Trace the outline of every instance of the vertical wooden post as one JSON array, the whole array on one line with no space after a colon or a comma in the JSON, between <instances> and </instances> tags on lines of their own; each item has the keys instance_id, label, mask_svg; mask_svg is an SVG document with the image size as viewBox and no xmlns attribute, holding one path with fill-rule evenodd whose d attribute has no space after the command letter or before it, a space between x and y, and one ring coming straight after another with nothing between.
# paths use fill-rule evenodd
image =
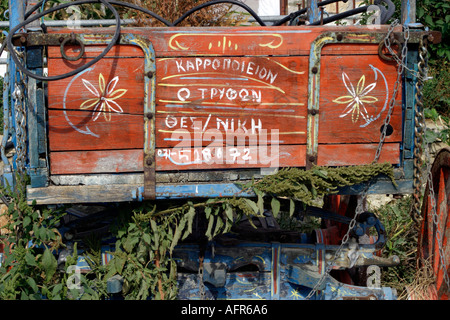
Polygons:
<instances>
[{"instance_id":1,"label":"vertical wooden post","mask_svg":"<svg viewBox=\"0 0 450 320\"><path fill-rule=\"evenodd\" d=\"M287 0L280 0L280 15L287 15L288 13L288 4Z\"/></svg>"},{"instance_id":2,"label":"vertical wooden post","mask_svg":"<svg viewBox=\"0 0 450 320\"><path fill-rule=\"evenodd\" d=\"M402 0L401 9L401 22L404 26L405 25L417 22L416 21L416 0Z\"/></svg>"}]
</instances>

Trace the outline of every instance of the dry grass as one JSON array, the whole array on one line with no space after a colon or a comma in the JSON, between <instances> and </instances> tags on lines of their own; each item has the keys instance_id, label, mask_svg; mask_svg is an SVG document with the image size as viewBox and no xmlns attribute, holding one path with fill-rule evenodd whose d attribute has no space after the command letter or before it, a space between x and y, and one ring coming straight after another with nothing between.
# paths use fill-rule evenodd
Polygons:
<instances>
[{"instance_id":1,"label":"dry grass","mask_svg":"<svg viewBox=\"0 0 450 320\"><path fill-rule=\"evenodd\" d=\"M434 275L431 263L428 260L421 264L423 265L419 268L418 267L413 281L405 286L406 288L405 292L401 295L399 295L399 299L418 300L432 300L436 299L437 294L435 284L435 275Z\"/></svg>"},{"instance_id":2,"label":"dry grass","mask_svg":"<svg viewBox=\"0 0 450 320\"><path fill-rule=\"evenodd\" d=\"M178 26L206 27L207 26L234 26L247 22L248 18L246 14L234 12L231 4L217 4L219 5L209 6L204 8L194 13L181 22ZM191 9L201 4L208 2L210 0L196 0L198 1L186 0L169 1L161 0L127 0L129 2L149 10L157 14L167 20L173 22ZM137 21L137 26L147 26L152 27L164 25L162 23L141 12L132 13Z\"/></svg>"}]
</instances>

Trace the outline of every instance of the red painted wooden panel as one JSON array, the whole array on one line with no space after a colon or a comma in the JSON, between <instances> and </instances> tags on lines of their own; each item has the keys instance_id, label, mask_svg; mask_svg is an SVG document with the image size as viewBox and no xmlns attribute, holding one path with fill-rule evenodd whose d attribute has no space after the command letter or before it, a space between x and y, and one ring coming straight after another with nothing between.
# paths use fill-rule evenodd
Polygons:
<instances>
[{"instance_id":1,"label":"red painted wooden panel","mask_svg":"<svg viewBox=\"0 0 450 320\"><path fill-rule=\"evenodd\" d=\"M305 167L305 161L306 149L304 145L281 145L278 150L269 148L265 150L260 150L256 147L216 147L194 148L169 148L157 149L156 156L156 170L160 171L173 170L193 170L270 167ZM138 149L134 150L87 151L69 152L51 152L51 173L56 174L107 173L132 172L143 172L143 150ZM372 162L378 144L359 144L355 145L319 145L318 166L342 166L355 165ZM389 162L395 164L399 162L399 144L385 144L381 156L380 162Z\"/></svg>"},{"instance_id":2,"label":"red painted wooden panel","mask_svg":"<svg viewBox=\"0 0 450 320\"><path fill-rule=\"evenodd\" d=\"M133 172L143 172L143 150L139 149L135 150L119 150L97 151L84 151L62 152L53 152L50 154L51 174L71 174L94 173L110 173Z\"/></svg>"},{"instance_id":3,"label":"red painted wooden panel","mask_svg":"<svg viewBox=\"0 0 450 320\"><path fill-rule=\"evenodd\" d=\"M209 28L122 28L123 33L134 33L148 39L152 42L157 57L210 55L229 56L287 55L291 56L300 55L310 55L310 44L320 35L325 32L342 32L369 33L378 32L386 35L389 25L383 25L376 29L369 29L365 26L323 26L310 27L306 26L292 27L288 26L276 27L245 27ZM112 30L107 28L88 28L91 34L112 34ZM79 30L53 29L49 32L61 33L65 32L86 33L88 31L84 28ZM363 42L372 37L368 35L363 37L355 34L354 39L358 39ZM393 31L401 31L400 25Z\"/></svg>"},{"instance_id":4,"label":"red painted wooden panel","mask_svg":"<svg viewBox=\"0 0 450 320\"><path fill-rule=\"evenodd\" d=\"M53 109L80 110L86 110L86 112L92 112L95 106L83 109L83 107L87 107L92 104L95 100L106 99L111 108L128 113L143 114L144 92L144 62L143 58L127 58L115 59L105 58L95 64L84 72L68 78L48 83L48 108ZM73 64L61 59L49 59L49 75L54 75L66 73L76 68ZM87 61L92 59L81 59ZM80 62L81 65L86 62Z\"/></svg>"},{"instance_id":5,"label":"red painted wooden panel","mask_svg":"<svg viewBox=\"0 0 450 320\"><path fill-rule=\"evenodd\" d=\"M355 143L378 142L380 137L380 130L388 113L389 105L397 75L395 64L388 64L381 60L378 55L356 55L351 56L323 56L320 77L320 104L319 143ZM401 91L396 96L395 106L390 123L394 129L393 134L386 138L386 142L399 142L402 138L402 122Z\"/></svg>"},{"instance_id":6,"label":"red painted wooden panel","mask_svg":"<svg viewBox=\"0 0 450 320\"><path fill-rule=\"evenodd\" d=\"M48 110L49 122L49 151L91 150L120 149L144 148L144 120L142 115L135 115L124 113L117 113L112 112L103 114L94 122L91 112L82 111L69 111L65 112L61 110ZM111 117L110 121L106 120L104 116Z\"/></svg>"},{"instance_id":7,"label":"red painted wooden panel","mask_svg":"<svg viewBox=\"0 0 450 320\"><path fill-rule=\"evenodd\" d=\"M123 44L121 45L116 45L109 51L105 55L104 59L109 58L116 58L139 57L143 57L142 49L137 46L133 45L127 45ZM84 49L84 53L82 58L95 58L105 49L105 45L86 45ZM58 59L62 58L60 47L52 46L48 46L48 53L49 59ZM65 54L68 56L77 56L81 50L79 46L66 45L65 48ZM78 65L84 60L80 60L72 62L67 60L64 62L68 65Z\"/></svg>"},{"instance_id":8,"label":"red painted wooden panel","mask_svg":"<svg viewBox=\"0 0 450 320\"><path fill-rule=\"evenodd\" d=\"M166 148L157 150L156 165L156 170L188 170L211 169L247 168L270 167L282 167L305 166L306 147L303 145L281 145L273 148L269 145L267 148L259 148L256 146L221 147L189 148Z\"/></svg>"},{"instance_id":9,"label":"red painted wooden panel","mask_svg":"<svg viewBox=\"0 0 450 320\"><path fill-rule=\"evenodd\" d=\"M212 141L216 145L223 145L227 144L240 145L255 145L262 141L269 141L270 143L287 144L306 144L306 121L305 117L298 116L274 117L267 116L255 117L251 116L217 115L210 114L206 117L190 116L176 116L169 114L165 117L158 117L156 120L156 146L163 147L176 146L183 142L183 146L192 145L203 146L210 145Z\"/></svg>"},{"instance_id":10,"label":"red painted wooden panel","mask_svg":"<svg viewBox=\"0 0 450 320\"><path fill-rule=\"evenodd\" d=\"M233 147L181 148L172 148L158 149L156 153L156 170L174 170L217 169L251 167L267 167L276 166L279 160L280 166L305 166L305 146L296 146L280 146L279 150L273 149L259 150L255 147ZM51 152L51 173L56 174L106 173L131 172L138 172L143 171L143 150L130 150L94 151L62 152ZM208 164L204 161L209 160L214 163Z\"/></svg>"},{"instance_id":11,"label":"red painted wooden panel","mask_svg":"<svg viewBox=\"0 0 450 320\"><path fill-rule=\"evenodd\" d=\"M261 145L259 132L278 130L279 135L268 143L279 142L279 152L272 155L278 162L275 166L288 166L304 167L306 159L309 55L312 42L323 32L342 31L340 27L293 27L267 28L252 27L248 28L183 28L131 29L137 34L151 40L156 53L156 170L196 170L274 166L267 161L251 162L260 156L255 145ZM144 61L141 49L134 46L115 46L104 59L85 72L67 79L49 83L49 141L52 174L67 174L125 172L143 172L144 118ZM374 155L396 74L395 65L386 63L377 57L378 44L333 44L324 46L321 58L318 147L318 164L331 166L370 163ZM49 75L65 73L81 65L101 52L105 46L88 46L84 58L76 63L61 60L59 47L49 48ZM391 123L395 131L386 140L382 160L398 164L401 135L401 95L397 99ZM226 133L235 133L239 129L246 134L251 146L238 140L237 146L226 146ZM235 161L205 161L217 153L228 154ZM222 143L211 144L211 138L205 139L205 133L216 133L222 136ZM364 31L365 27L348 27L345 31ZM105 29L90 29L88 33L106 33ZM180 152L180 142L191 149ZM378 32L387 32L383 26Z\"/></svg>"},{"instance_id":12,"label":"red painted wooden panel","mask_svg":"<svg viewBox=\"0 0 450 320\"><path fill-rule=\"evenodd\" d=\"M144 144L143 129L144 81L144 62L141 49L134 46L115 46L112 50L111 57L103 59L84 72L66 79L50 82L48 86L49 145L50 151L131 149L132 148L142 148ZM80 62L71 62L61 59L57 59L59 51L50 50L54 55L49 61L49 75L66 73L89 59L84 59ZM87 47L89 53L97 54L105 48L100 46ZM112 58L122 55L129 56L142 56L137 58Z\"/></svg>"}]
</instances>

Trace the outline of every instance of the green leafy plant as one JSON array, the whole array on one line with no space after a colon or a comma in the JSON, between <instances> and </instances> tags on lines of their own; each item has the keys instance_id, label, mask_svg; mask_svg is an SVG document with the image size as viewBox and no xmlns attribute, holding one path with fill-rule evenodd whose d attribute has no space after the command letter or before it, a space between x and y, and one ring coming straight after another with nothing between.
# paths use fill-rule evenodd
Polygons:
<instances>
[{"instance_id":1,"label":"green leafy plant","mask_svg":"<svg viewBox=\"0 0 450 320\"><path fill-rule=\"evenodd\" d=\"M51 299L60 295L62 287L57 270L57 261L53 254L62 244L61 236L56 228L62 213L46 209L36 209L34 205L29 206L26 201L24 190L20 187L26 184L26 178L17 176L18 190L14 192L9 189L1 190L2 194L7 196L11 199L5 214L8 218L9 223L5 226L8 231L1 239L5 247L6 258L0 269L0 296L4 299L40 299L44 297Z\"/></svg>"},{"instance_id":2,"label":"green leafy plant","mask_svg":"<svg viewBox=\"0 0 450 320\"><path fill-rule=\"evenodd\" d=\"M417 240L417 230L410 215L410 211L412 200L412 196L406 196L400 199L394 200L378 208L373 210L386 229L386 244L382 252L383 257L389 257L396 254L400 259L401 263L397 266L389 267L388 272L383 272L381 281L383 286L388 286L396 289L400 299L406 299L407 295L406 288L409 284L413 282L417 271L416 264Z\"/></svg>"},{"instance_id":3,"label":"green leafy plant","mask_svg":"<svg viewBox=\"0 0 450 320\"><path fill-rule=\"evenodd\" d=\"M106 288L108 280L117 275L123 279L122 296L126 299L175 299L177 294L176 263L172 256L175 246L192 234L195 217L205 220L203 233L204 241L211 240L217 236L230 231L234 224L245 215L253 226L252 217L262 215L266 208L270 207L275 218L281 217L280 211L288 213L290 218L294 216L295 202L300 201L308 205L316 198L336 191L338 187L369 181L376 176L384 175L392 178L392 166L387 163L343 168L315 168L307 171L294 168L281 170L274 174L242 186L243 190L255 192L255 198L236 197L169 203L144 203L137 207L126 205L120 209L124 212L111 227L111 234L117 238L112 260L105 266L101 264L100 239L91 238L82 240L88 248L81 255L88 263L91 269L88 273L79 275L79 287L73 288L67 285L71 275L68 268L77 264L78 258L77 242L74 242L73 253L67 256L63 268L59 268L56 256L57 250L66 247L57 229L58 222L65 213L64 208L53 210L26 204L25 189L28 179L17 176L17 190L3 189L2 193L9 196L10 200L6 214L9 218L8 233L1 238L6 247L6 259L0 269L0 299L89 299L94 300L110 298ZM283 209L282 201L290 204Z\"/></svg>"},{"instance_id":4,"label":"green leafy plant","mask_svg":"<svg viewBox=\"0 0 450 320\"><path fill-rule=\"evenodd\" d=\"M417 20L421 22L432 30L441 32L442 36L442 41L438 44L434 44L430 46L430 52L433 59L445 59L447 64L450 59L450 2L438 0L422 0L418 2L417 9Z\"/></svg>"},{"instance_id":5,"label":"green leafy plant","mask_svg":"<svg viewBox=\"0 0 450 320\"><path fill-rule=\"evenodd\" d=\"M430 111L434 109L441 115L445 117L450 116L450 64L443 63L443 64L439 66L435 64L430 66L430 69L428 75L431 78L425 82L423 89L423 101L424 107ZM430 113L429 116L436 118Z\"/></svg>"},{"instance_id":6,"label":"green leafy plant","mask_svg":"<svg viewBox=\"0 0 450 320\"><path fill-rule=\"evenodd\" d=\"M430 109L424 109L425 117L434 121L436 125L436 129L432 129L428 128L425 133L425 143L431 143L442 142L450 145L450 119L447 117L441 115L437 112L435 108Z\"/></svg>"}]
</instances>

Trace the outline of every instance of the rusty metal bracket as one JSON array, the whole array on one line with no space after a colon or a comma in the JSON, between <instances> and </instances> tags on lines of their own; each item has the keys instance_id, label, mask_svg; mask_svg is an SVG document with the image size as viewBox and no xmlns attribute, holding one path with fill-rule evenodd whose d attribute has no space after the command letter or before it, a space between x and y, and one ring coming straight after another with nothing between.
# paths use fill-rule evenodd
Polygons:
<instances>
[{"instance_id":1,"label":"rusty metal bracket","mask_svg":"<svg viewBox=\"0 0 450 320\"><path fill-rule=\"evenodd\" d=\"M413 43L417 44L422 40L420 39L424 39L429 42L427 43L437 44L441 42L442 40L442 36L441 32L437 31L422 31L414 30L416 31L411 31L409 36L408 43ZM404 33L402 32L395 32L391 35L393 35L393 39L403 44L404 42Z\"/></svg>"},{"instance_id":2,"label":"rusty metal bracket","mask_svg":"<svg viewBox=\"0 0 450 320\"><path fill-rule=\"evenodd\" d=\"M80 59L83 56L84 52L84 43L78 39L74 33L72 32L69 37L67 37L61 42L60 47L60 52L63 58L70 61L76 61ZM79 46L80 47L80 51L77 56L68 56L65 52L65 46L68 44L75 44Z\"/></svg>"}]
</instances>

